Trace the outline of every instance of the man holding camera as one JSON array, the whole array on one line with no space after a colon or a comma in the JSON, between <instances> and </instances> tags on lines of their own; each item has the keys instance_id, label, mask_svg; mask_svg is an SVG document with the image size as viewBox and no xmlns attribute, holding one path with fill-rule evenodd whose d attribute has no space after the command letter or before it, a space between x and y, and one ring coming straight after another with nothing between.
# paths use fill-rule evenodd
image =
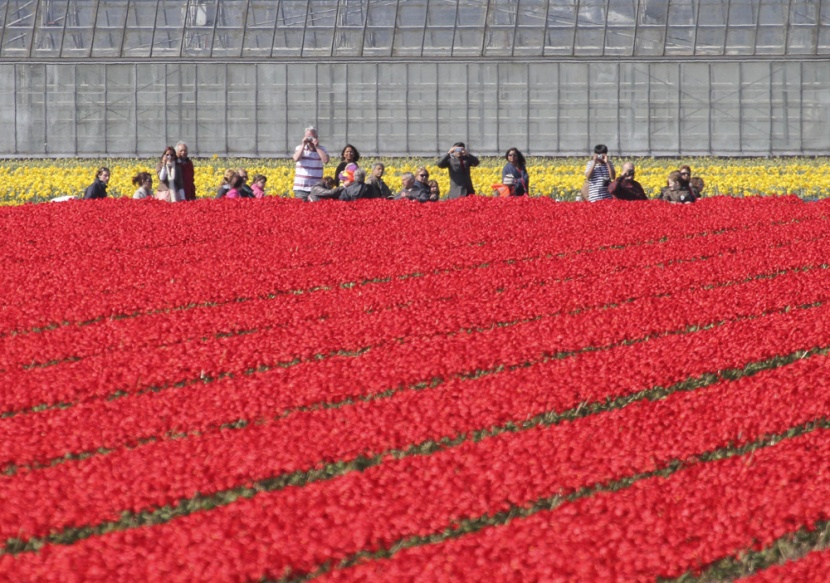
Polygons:
<instances>
[{"instance_id":1,"label":"man holding camera","mask_svg":"<svg viewBox=\"0 0 830 583\"><path fill-rule=\"evenodd\" d=\"M305 131L304 138L301 144L296 147L293 157L295 163L295 174L293 187L295 198L307 200L312 187L322 180L324 166L329 160L329 156L325 148L319 144L317 129L309 126Z\"/></svg>"},{"instance_id":2,"label":"man holding camera","mask_svg":"<svg viewBox=\"0 0 830 583\"><path fill-rule=\"evenodd\" d=\"M613 165L608 159L608 151L607 146L600 144L595 146L593 156L586 166L585 176L588 183L588 201L593 202L612 198L608 188L611 183L615 178L615 170Z\"/></svg>"},{"instance_id":3,"label":"man holding camera","mask_svg":"<svg viewBox=\"0 0 830 583\"><path fill-rule=\"evenodd\" d=\"M467 152L464 142L456 142L450 150L437 163L438 168L448 168L450 183L450 189L447 198L450 199L465 197L475 193L471 179L470 168L479 165L479 159Z\"/></svg>"},{"instance_id":4,"label":"man holding camera","mask_svg":"<svg viewBox=\"0 0 830 583\"><path fill-rule=\"evenodd\" d=\"M627 161L622 168L622 174L610 183L608 187L609 193L615 198L621 200L647 200L647 197L641 184L634 179L635 173L634 165Z\"/></svg>"}]
</instances>

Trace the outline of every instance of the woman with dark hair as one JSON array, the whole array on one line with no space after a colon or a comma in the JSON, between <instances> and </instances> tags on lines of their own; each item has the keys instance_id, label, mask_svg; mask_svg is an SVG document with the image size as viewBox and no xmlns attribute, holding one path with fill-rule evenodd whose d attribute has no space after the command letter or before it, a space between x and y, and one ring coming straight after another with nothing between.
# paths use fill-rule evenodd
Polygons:
<instances>
[{"instance_id":1,"label":"woman with dark hair","mask_svg":"<svg viewBox=\"0 0 830 583\"><path fill-rule=\"evenodd\" d=\"M700 197L700 192L692 186L691 182L692 176L692 171L690 165L682 165L678 170L680 177L680 184L681 188L690 192L694 197L696 199Z\"/></svg>"},{"instance_id":2,"label":"woman with dark hair","mask_svg":"<svg viewBox=\"0 0 830 583\"><path fill-rule=\"evenodd\" d=\"M526 170L526 162L524 157L518 149L514 148L510 148L505 155L507 162L504 166L502 172L502 183L511 186L510 196L523 196L529 194L529 176ZM505 179L508 175L512 179Z\"/></svg>"},{"instance_id":3,"label":"woman with dark hair","mask_svg":"<svg viewBox=\"0 0 830 583\"><path fill-rule=\"evenodd\" d=\"M160 192L167 191L167 201L174 202L185 200L185 195L183 178L183 174L181 170L177 165L177 155L175 150L172 146L168 146L162 155L160 161L157 166L157 174L160 182L159 187Z\"/></svg>"},{"instance_id":4,"label":"woman with dark hair","mask_svg":"<svg viewBox=\"0 0 830 583\"><path fill-rule=\"evenodd\" d=\"M152 185L153 180L152 175L148 172L140 172L131 179L133 185L140 186L133 195L133 199L139 199L152 198L153 194Z\"/></svg>"},{"instance_id":5,"label":"woman with dark hair","mask_svg":"<svg viewBox=\"0 0 830 583\"><path fill-rule=\"evenodd\" d=\"M614 166L608 159L608 151L607 146L600 144L595 146L592 158L586 166L585 175L588 188L588 201L594 202L613 198L608 189L611 182L616 178Z\"/></svg>"},{"instance_id":6,"label":"woman with dark hair","mask_svg":"<svg viewBox=\"0 0 830 583\"><path fill-rule=\"evenodd\" d=\"M336 186L340 186L340 173L343 172L348 164L356 164L360 158L360 154L354 146L348 143L341 152L341 161L336 168L335 173L335 178Z\"/></svg>"},{"instance_id":7,"label":"woman with dark hair","mask_svg":"<svg viewBox=\"0 0 830 583\"><path fill-rule=\"evenodd\" d=\"M85 189L84 199L100 199L107 198L106 188L110 177L110 170L106 167L100 167L96 173L96 177L93 183Z\"/></svg>"}]
</instances>

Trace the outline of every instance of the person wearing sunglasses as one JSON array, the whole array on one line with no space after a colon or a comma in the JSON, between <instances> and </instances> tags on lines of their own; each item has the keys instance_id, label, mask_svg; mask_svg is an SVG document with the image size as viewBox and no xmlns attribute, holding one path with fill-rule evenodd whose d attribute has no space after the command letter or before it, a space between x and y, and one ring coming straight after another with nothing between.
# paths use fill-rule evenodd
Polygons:
<instances>
[{"instance_id":1,"label":"person wearing sunglasses","mask_svg":"<svg viewBox=\"0 0 830 583\"><path fill-rule=\"evenodd\" d=\"M510 148L504 156L507 161L502 170L502 183L510 187L510 196L523 196L528 194L529 188L529 176L526 169L526 162L524 157L520 151L516 148Z\"/></svg>"},{"instance_id":2,"label":"person wearing sunglasses","mask_svg":"<svg viewBox=\"0 0 830 583\"><path fill-rule=\"evenodd\" d=\"M635 175L635 168L632 162L625 162L622 167L622 173L609 184L608 189L609 193L616 199L623 200L647 200L647 197L641 184L634 179Z\"/></svg>"},{"instance_id":3,"label":"person wearing sunglasses","mask_svg":"<svg viewBox=\"0 0 830 583\"><path fill-rule=\"evenodd\" d=\"M421 190L422 198L428 201L430 200L430 191L429 180L430 176L428 170L424 167L419 167L415 173L415 187Z\"/></svg>"},{"instance_id":4,"label":"person wearing sunglasses","mask_svg":"<svg viewBox=\"0 0 830 583\"><path fill-rule=\"evenodd\" d=\"M678 170L680 177L680 188L689 192L696 199L700 197L700 192L693 187L691 183L692 171L689 165L683 165Z\"/></svg>"}]
</instances>

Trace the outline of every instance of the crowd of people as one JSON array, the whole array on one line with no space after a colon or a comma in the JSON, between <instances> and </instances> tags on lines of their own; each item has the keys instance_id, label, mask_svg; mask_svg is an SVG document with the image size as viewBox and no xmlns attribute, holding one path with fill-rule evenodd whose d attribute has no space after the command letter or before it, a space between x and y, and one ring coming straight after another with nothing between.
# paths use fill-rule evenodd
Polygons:
<instances>
[{"instance_id":1,"label":"crowd of people","mask_svg":"<svg viewBox=\"0 0 830 583\"><path fill-rule=\"evenodd\" d=\"M295 166L293 193L295 198L310 202L332 199L347 201L362 199L384 199L416 201L422 203L437 202L441 195L437 181L430 179L429 171L423 166L414 173L402 173L400 188L393 188L384 179L385 165L377 161L369 173L359 166L360 155L355 145L347 144L340 153L340 159L333 176L324 176L324 169L331 156L320 142L316 127L307 127L302 140L292 153ZM193 162L188 156L188 145L181 141L174 147L166 147L156 167L157 188L153 190L154 176L148 172L140 172L131 179L136 188L133 199L154 198L170 202L196 200ZM614 198L624 200L648 200L642 185L635 178L634 163L624 162L620 176L608 156L607 145L596 145L585 169L585 179L579 199L591 202ZM470 153L463 142L457 142L437 161L436 166L448 172L450 187L446 198L452 200L476 193L471 176L471 168L480 165L479 159ZM501 183L491 186L498 195L525 197L530 191L530 181L524 156L516 147L506 151ZM242 168L226 170L215 194L215 198L264 198L267 179L264 175L255 175L249 184L247 171ZM689 166L685 165L672 172L657 198L675 203L693 203L701 196L704 184L700 177L693 177ZM102 167L97 170L95 181L85 191L84 199L105 198L110 172L108 168Z\"/></svg>"}]
</instances>

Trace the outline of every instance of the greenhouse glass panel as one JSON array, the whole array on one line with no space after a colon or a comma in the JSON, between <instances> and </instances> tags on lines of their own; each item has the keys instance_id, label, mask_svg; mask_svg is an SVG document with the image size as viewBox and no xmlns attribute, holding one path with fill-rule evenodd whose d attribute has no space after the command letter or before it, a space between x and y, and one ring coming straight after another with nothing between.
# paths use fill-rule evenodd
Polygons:
<instances>
[{"instance_id":1,"label":"greenhouse glass panel","mask_svg":"<svg viewBox=\"0 0 830 583\"><path fill-rule=\"evenodd\" d=\"M317 113L317 125L319 132L328 136L327 143L330 149L330 155L334 155L340 144L332 140L342 140L346 130L347 74L347 65L316 64L317 74L317 79L316 83L317 97L316 109Z\"/></svg>"},{"instance_id":2,"label":"greenhouse glass panel","mask_svg":"<svg viewBox=\"0 0 830 583\"><path fill-rule=\"evenodd\" d=\"M608 55L623 56L632 56L634 49L635 31L634 27L628 28L616 26L610 27L606 30L605 39L605 47L604 54Z\"/></svg>"},{"instance_id":3,"label":"greenhouse glass panel","mask_svg":"<svg viewBox=\"0 0 830 583\"><path fill-rule=\"evenodd\" d=\"M540 155L560 151L559 141L558 114L558 88L559 66L554 63L530 63L528 71L529 108L528 113L529 122L528 149L522 153L526 155Z\"/></svg>"},{"instance_id":4,"label":"greenhouse glass panel","mask_svg":"<svg viewBox=\"0 0 830 583\"><path fill-rule=\"evenodd\" d=\"M393 0L369 0L367 4L367 25L377 27L394 27L396 18L397 2Z\"/></svg>"},{"instance_id":5,"label":"greenhouse glass panel","mask_svg":"<svg viewBox=\"0 0 830 583\"><path fill-rule=\"evenodd\" d=\"M241 56L243 37L246 31L245 26L245 11L247 4L247 0L223 0L218 6L212 52L211 56L228 57Z\"/></svg>"},{"instance_id":6,"label":"greenhouse glass panel","mask_svg":"<svg viewBox=\"0 0 830 583\"><path fill-rule=\"evenodd\" d=\"M136 78L137 90L135 98L136 104L137 134L139 138L138 145L139 153L159 159L166 144L165 126L167 122L166 93L166 65L161 64L137 65Z\"/></svg>"},{"instance_id":7,"label":"greenhouse glass panel","mask_svg":"<svg viewBox=\"0 0 830 583\"><path fill-rule=\"evenodd\" d=\"M514 43L514 55L541 56L544 49L547 0L522 0L519 5L517 17L517 28Z\"/></svg>"},{"instance_id":8,"label":"greenhouse glass panel","mask_svg":"<svg viewBox=\"0 0 830 583\"><path fill-rule=\"evenodd\" d=\"M533 56L541 56L542 54L545 36L544 28L517 28L514 40L514 55Z\"/></svg>"},{"instance_id":9,"label":"greenhouse glass panel","mask_svg":"<svg viewBox=\"0 0 830 583\"><path fill-rule=\"evenodd\" d=\"M424 28L419 28L415 29L409 28L399 28L395 30L394 36L393 55L398 56L420 56L423 47L424 33Z\"/></svg>"},{"instance_id":10,"label":"greenhouse glass panel","mask_svg":"<svg viewBox=\"0 0 830 583\"><path fill-rule=\"evenodd\" d=\"M633 54L637 8L637 0L620 0L622 1L609 3L607 18L607 26L605 36L605 49L604 54L610 55L629 56Z\"/></svg>"},{"instance_id":11,"label":"greenhouse glass panel","mask_svg":"<svg viewBox=\"0 0 830 583\"><path fill-rule=\"evenodd\" d=\"M397 26L403 28L423 28L426 22L427 0L399 0L397 16Z\"/></svg>"},{"instance_id":12,"label":"greenhouse glass panel","mask_svg":"<svg viewBox=\"0 0 830 583\"><path fill-rule=\"evenodd\" d=\"M680 63L679 110L679 152L691 154L707 154L710 150L710 141L709 78L709 65L705 63Z\"/></svg>"},{"instance_id":13,"label":"greenhouse glass panel","mask_svg":"<svg viewBox=\"0 0 830 583\"><path fill-rule=\"evenodd\" d=\"M108 66L106 74L106 138L105 151L111 155L131 155L137 150L137 139L135 118L136 70L134 65L119 65Z\"/></svg>"},{"instance_id":14,"label":"greenhouse glass panel","mask_svg":"<svg viewBox=\"0 0 830 583\"><path fill-rule=\"evenodd\" d=\"M74 65L66 66L46 65L46 133L45 154L50 155L77 155L76 138L76 82ZM12 136L14 131L12 127Z\"/></svg>"},{"instance_id":15,"label":"greenhouse glass panel","mask_svg":"<svg viewBox=\"0 0 830 583\"><path fill-rule=\"evenodd\" d=\"M457 25L461 27L471 28L475 27L480 29L485 27L487 10L488 0L466 0L458 2L458 9Z\"/></svg>"},{"instance_id":16,"label":"greenhouse glass panel","mask_svg":"<svg viewBox=\"0 0 830 583\"><path fill-rule=\"evenodd\" d=\"M634 54L638 56L663 56L665 49L665 35L666 31L665 27L646 27L640 26L636 33Z\"/></svg>"},{"instance_id":17,"label":"greenhouse glass panel","mask_svg":"<svg viewBox=\"0 0 830 583\"><path fill-rule=\"evenodd\" d=\"M770 26L774 25L781 26L785 23L788 15L789 0L760 0L758 11L758 24Z\"/></svg>"},{"instance_id":18,"label":"greenhouse glass panel","mask_svg":"<svg viewBox=\"0 0 830 583\"><path fill-rule=\"evenodd\" d=\"M427 21L427 27L454 27L456 23L456 17L458 6L456 0L428 0Z\"/></svg>"},{"instance_id":19,"label":"greenhouse glass panel","mask_svg":"<svg viewBox=\"0 0 830 583\"><path fill-rule=\"evenodd\" d=\"M498 103L499 95L499 78L498 65L494 63L485 64L471 64L468 68L469 122L466 136L460 136L456 139L465 142L470 151L479 155L483 152L492 152L496 151L500 142L499 135ZM449 144L443 151L448 149Z\"/></svg>"},{"instance_id":20,"label":"greenhouse glass panel","mask_svg":"<svg viewBox=\"0 0 830 583\"><path fill-rule=\"evenodd\" d=\"M773 149L778 152L802 153L801 136L801 87L802 83L801 74L801 64L797 62L789 63L773 63L770 77L771 89L771 114Z\"/></svg>"},{"instance_id":21,"label":"greenhouse glass panel","mask_svg":"<svg viewBox=\"0 0 830 583\"><path fill-rule=\"evenodd\" d=\"M453 46L454 28L427 27L424 35L423 56L448 56Z\"/></svg>"},{"instance_id":22,"label":"greenhouse glass panel","mask_svg":"<svg viewBox=\"0 0 830 583\"><path fill-rule=\"evenodd\" d=\"M16 77L14 65L0 65L0 78L9 80L9 83L0 84L0 153L7 155L17 154L18 150L15 138L16 109L15 105L16 95L15 81ZM74 145L74 139L70 141Z\"/></svg>"},{"instance_id":23,"label":"greenhouse glass panel","mask_svg":"<svg viewBox=\"0 0 830 583\"><path fill-rule=\"evenodd\" d=\"M166 121L165 134L167 143L174 144L180 140L193 141L192 130L196 125L197 109L195 101L196 93L196 67L191 65L168 64L166 72Z\"/></svg>"},{"instance_id":24,"label":"greenhouse glass panel","mask_svg":"<svg viewBox=\"0 0 830 583\"><path fill-rule=\"evenodd\" d=\"M217 11L221 11L214 0L207 1L197 0L189 0L186 5L182 8L185 12L182 54L187 56L206 57L210 56L213 43L214 31L217 24Z\"/></svg>"},{"instance_id":25,"label":"greenhouse glass panel","mask_svg":"<svg viewBox=\"0 0 830 583\"><path fill-rule=\"evenodd\" d=\"M484 29L478 27L464 28L458 27L456 31L454 39L453 56L477 56L481 55L484 36Z\"/></svg>"},{"instance_id":26,"label":"greenhouse glass panel","mask_svg":"<svg viewBox=\"0 0 830 583\"><path fill-rule=\"evenodd\" d=\"M436 117L437 103L437 64L418 63L406 65L408 86L407 99L407 114L406 119L409 151L421 155L434 153L438 135L438 121Z\"/></svg>"},{"instance_id":27,"label":"greenhouse glass panel","mask_svg":"<svg viewBox=\"0 0 830 583\"><path fill-rule=\"evenodd\" d=\"M787 54L794 55L811 55L817 53L817 31L815 26L805 26L791 25L788 33Z\"/></svg>"},{"instance_id":28,"label":"greenhouse glass panel","mask_svg":"<svg viewBox=\"0 0 830 583\"><path fill-rule=\"evenodd\" d=\"M699 27L696 36L696 55L723 55L725 50L726 27Z\"/></svg>"},{"instance_id":29,"label":"greenhouse glass panel","mask_svg":"<svg viewBox=\"0 0 830 583\"><path fill-rule=\"evenodd\" d=\"M768 54L780 55L785 53L786 47L786 32L785 28L780 26L759 26L757 30L756 37L755 54L761 55Z\"/></svg>"},{"instance_id":30,"label":"greenhouse glass panel","mask_svg":"<svg viewBox=\"0 0 830 583\"><path fill-rule=\"evenodd\" d=\"M394 31L392 28L386 29L372 28L368 28L365 33L363 41L363 56L387 56L391 54Z\"/></svg>"},{"instance_id":31,"label":"greenhouse glass panel","mask_svg":"<svg viewBox=\"0 0 830 583\"><path fill-rule=\"evenodd\" d=\"M300 56L303 43L303 29L293 30L289 30L277 28L274 37L273 56L277 57L296 56Z\"/></svg>"},{"instance_id":32,"label":"greenhouse glass panel","mask_svg":"<svg viewBox=\"0 0 830 583\"><path fill-rule=\"evenodd\" d=\"M576 22L576 16L577 0L565 0L548 6L548 31L545 43L545 55L571 55L573 51L573 46Z\"/></svg>"},{"instance_id":33,"label":"greenhouse glass panel","mask_svg":"<svg viewBox=\"0 0 830 583\"><path fill-rule=\"evenodd\" d=\"M618 151L620 141L618 128L619 90L619 71L616 63L592 63L589 68L589 142L606 144L611 149Z\"/></svg>"},{"instance_id":34,"label":"greenhouse glass panel","mask_svg":"<svg viewBox=\"0 0 830 583\"><path fill-rule=\"evenodd\" d=\"M155 31L153 39L152 56L180 56L182 48L184 21L187 11L181 1L171 0L159 0L157 9Z\"/></svg>"},{"instance_id":35,"label":"greenhouse glass panel","mask_svg":"<svg viewBox=\"0 0 830 583\"><path fill-rule=\"evenodd\" d=\"M438 82L438 94L437 107L438 129L437 144L439 152L447 151L451 144L459 140L459 136L466 136L468 124L467 93L467 65L450 63L437 68Z\"/></svg>"},{"instance_id":36,"label":"greenhouse glass panel","mask_svg":"<svg viewBox=\"0 0 830 583\"><path fill-rule=\"evenodd\" d=\"M484 54L488 56L509 56L513 54L514 33L516 26L516 13L517 7L516 0L491 0L487 14L485 34Z\"/></svg>"},{"instance_id":37,"label":"greenhouse glass panel","mask_svg":"<svg viewBox=\"0 0 830 583\"><path fill-rule=\"evenodd\" d=\"M46 134L46 104L45 100L46 84L45 65L28 64L15 66L16 108L16 125L15 133L18 152L22 152L41 155L47 153Z\"/></svg>"},{"instance_id":38,"label":"greenhouse glass panel","mask_svg":"<svg viewBox=\"0 0 830 583\"><path fill-rule=\"evenodd\" d=\"M713 152L720 155L736 155L741 153L740 100L736 82L740 80L741 69L739 64L731 63L716 63L711 66L711 86L710 95L712 114L710 130L712 147Z\"/></svg>"},{"instance_id":39,"label":"greenhouse glass panel","mask_svg":"<svg viewBox=\"0 0 830 583\"><path fill-rule=\"evenodd\" d=\"M485 32L484 51L485 56L508 56L512 55L513 49L513 40L515 27L498 27L492 26L487 28Z\"/></svg>"},{"instance_id":40,"label":"greenhouse glass panel","mask_svg":"<svg viewBox=\"0 0 830 583\"><path fill-rule=\"evenodd\" d=\"M802 144L805 154L826 154L827 137L830 132L830 121L827 116L830 111L830 92L826 91L830 83L830 64L826 61L819 62L808 62L803 64L802 75L803 98L802 105Z\"/></svg>"},{"instance_id":41,"label":"greenhouse glass panel","mask_svg":"<svg viewBox=\"0 0 830 583\"><path fill-rule=\"evenodd\" d=\"M362 28L356 28L338 27L334 34L334 56L360 56L362 53L364 33Z\"/></svg>"},{"instance_id":42,"label":"greenhouse glass panel","mask_svg":"<svg viewBox=\"0 0 830 583\"><path fill-rule=\"evenodd\" d=\"M67 20L68 1L57 1L47 3L41 8L38 18L38 24L35 28L32 51L32 57L49 57L60 56L64 30Z\"/></svg>"},{"instance_id":43,"label":"greenhouse glass panel","mask_svg":"<svg viewBox=\"0 0 830 583\"><path fill-rule=\"evenodd\" d=\"M605 43L605 0L582 0L579 4L579 10L576 31L574 51L575 55L597 55L602 54Z\"/></svg>"},{"instance_id":44,"label":"greenhouse glass panel","mask_svg":"<svg viewBox=\"0 0 830 583\"><path fill-rule=\"evenodd\" d=\"M648 98L650 127L651 145L652 152L657 155L673 155L678 153L679 149L679 65L673 64L652 63L650 67L651 78Z\"/></svg>"},{"instance_id":45,"label":"greenhouse glass panel","mask_svg":"<svg viewBox=\"0 0 830 583\"><path fill-rule=\"evenodd\" d=\"M755 27L746 27L730 26L727 30L725 53L729 55L752 55L755 51Z\"/></svg>"},{"instance_id":46,"label":"greenhouse glass panel","mask_svg":"<svg viewBox=\"0 0 830 583\"><path fill-rule=\"evenodd\" d=\"M92 48L92 56L101 57L114 57L121 56L121 50L124 37L124 33L128 4L127 0L99 0L97 11L96 23Z\"/></svg>"},{"instance_id":47,"label":"greenhouse glass panel","mask_svg":"<svg viewBox=\"0 0 830 583\"><path fill-rule=\"evenodd\" d=\"M746 62L741 64L740 97L741 132L742 152L752 154L763 155L771 153L770 63L762 63Z\"/></svg>"},{"instance_id":48,"label":"greenhouse glass panel","mask_svg":"<svg viewBox=\"0 0 830 583\"><path fill-rule=\"evenodd\" d=\"M266 0L251 0L248 8L246 30L244 37L243 56L262 57L270 57L273 41L279 3Z\"/></svg>"},{"instance_id":49,"label":"greenhouse glass panel","mask_svg":"<svg viewBox=\"0 0 830 583\"><path fill-rule=\"evenodd\" d=\"M304 128L313 125L318 125L318 116L317 71L315 66L310 64L292 64L287 66L286 101L286 116L291 125L288 135L290 143L299 144L302 138ZM321 134L321 142L326 145L331 136Z\"/></svg>"},{"instance_id":50,"label":"greenhouse glass panel","mask_svg":"<svg viewBox=\"0 0 830 583\"><path fill-rule=\"evenodd\" d=\"M757 23L759 8L759 0L729 0L728 5L728 23L730 27L735 26L753 26Z\"/></svg>"},{"instance_id":51,"label":"greenhouse glass panel","mask_svg":"<svg viewBox=\"0 0 830 583\"><path fill-rule=\"evenodd\" d=\"M792 0L790 4L790 25L815 25L818 21L817 14L819 3L817 0Z\"/></svg>"},{"instance_id":52,"label":"greenhouse glass panel","mask_svg":"<svg viewBox=\"0 0 830 583\"><path fill-rule=\"evenodd\" d=\"M299 143L303 135L296 136L288 134L288 120L286 116L286 105L285 92L277 89L287 86L286 68L284 64L258 64L257 75L257 103L256 116L259 121L258 128L258 155L276 155L281 156L293 154L293 146Z\"/></svg>"},{"instance_id":53,"label":"greenhouse glass panel","mask_svg":"<svg viewBox=\"0 0 830 583\"><path fill-rule=\"evenodd\" d=\"M378 151L384 155L402 155L410 152L408 144L409 139L408 135L409 129L407 122L407 81L406 68L396 64L380 64L378 68L378 90L377 113Z\"/></svg>"},{"instance_id":54,"label":"greenhouse glass panel","mask_svg":"<svg viewBox=\"0 0 830 583\"><path fill-rule=\"evenodd\" d=\"M331 56L334 33L333 28L312 28L308 27L305 32L303 43L303 50L302 54L304 57L313 56Z\"/></svg>"},{"instance_id":55,"label":"greenhouse glass panel","mask_svg":"<svg viewBox=\"0 0 830 583\"><path fill-rule=\"evenodd\" d=\"M345 143L353 143L363 155L378 153L376 126L377 94L377 67L372 64L349 64L347 72L347 106L345 118L346 126L342 135Z\"/></svg>"},{"instance_id":56,"label":"greenhouse glass panel","mask_svg":"<svg viewBox=\"0 0 830 583\"><path fill-rule=\"evenodd\" d=\"M586 63L561 63L559 69L559 110L558 115L560 123L559 130L560 142L559 148L565 153L583 153L588 151L589 147L593 148L594 144L590 144L589 131L589 89L588 85L589 67Z\"/></svg>"},{"instance_id":57,"label":"greenhouse glass panel","mask_svg":"<svg viewBox=\"0 0 830 583\"><path fill-rule=\"evenodd\" d=\"M499 64L498 69L498 142L488 145L487 152L504 153L509 147L516 147L523 151L527 151L530 146L528 131L528 70L527 65L512 64Z\"/></svg>"},{"instance_id":58,"label":"greenhouse glass panel","mask_svg":"<svg viewBox=\"0 0 830 583\"><path fill-rule=\"evenodd\" d=\"M224 153L231 147L235 147L236 143L231 144L228 139L229 131L226 118L228 109L227 93L229 85L227 66L223 64L206 63L198 68L199 107L196 113L196 132L198 136L198 148L201 155L207 156Z\"/></svg>"},{"instance_id":59,"label":"greenhouse glass panel","mask_svg":"<svg viewBox=\"0 0 830 583\"><path fill-rule=\"evenodd\" d=\"M618 108L619 122L619 154L624 156L633 155L646 155L651 153L649 141L648 97L649 89L649 75L648 64L622 63L619 66L619 104Z\"/></svg>"},{"instance_id":60,"label":"greenhouse glass panel","mask_svg":"<svg viewBox=\"0 0 830 583\"><path fill-rule=\"evenodd\" d=\"M517 19L518 26L522 27L545 28L547 9L548 0L521 0L518 6Z\"/></svg>"},{"instance_id":61,"label":"greenhouse glass panel","mask_svg":"<svg viewBox=\"0 0 830 583\"><path fill-rule=\"evenodd\" d=\"M35 2L31 0L10 0L6 6L6 19L0 55L2 57L25 57L29 56L33 35ZM50 42L60 45L62 37L57 34ZM54 22L55 33L58 28L63 26L63 22Z\"/></svg>"},{"instance_id":62,"label":"greenhouse glass panel","mask_svg":"<svg viewBox=\"0 0 830 583\"><path fill-rule=\"evenodd\" d=\"M251 65L232 65L227 67L227 109L226 113L228 144L231 151L238 152L243 155L256 155L258 148L258 126L257 121L250 113L256 111L257 94L256 67Z\"/></svg>"},{"instance_id":63,"label":"greenhouse glass panel","mask_svg":"<svg viewBox=\"0 0 830 583\"><path fill-rule=\"evenodd\" d=\"M92 48L94 11L95 4L88 0L83 2L70 2L67 13L67 21L61 54L65 57L80 57L89 56Z\"/></svg>"},{"instance_id":64,"label":"greenhouse glass panel","mask_svg":"<svg viewBox=\"0 0 830 583\"><path fill-rule=\"evenodd\" d=\"M106 106L106 68L95 65L76 65L76 110L75 117L77 141L77 150L79 154L100 154L102 146L106 144L106 126L105 122Z\"/></svg>"}]
</instances>

